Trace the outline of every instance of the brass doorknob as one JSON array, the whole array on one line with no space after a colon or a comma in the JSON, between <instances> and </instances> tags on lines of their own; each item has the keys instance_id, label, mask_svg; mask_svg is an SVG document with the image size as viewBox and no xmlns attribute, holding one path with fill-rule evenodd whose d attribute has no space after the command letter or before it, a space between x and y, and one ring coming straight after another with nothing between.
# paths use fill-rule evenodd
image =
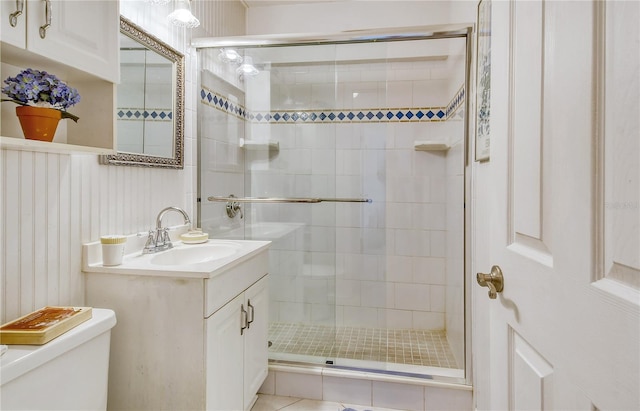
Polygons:
<instances>
[{"instance_id":1,"label":"brass doorknob","mask_svg":"<svg viewBox=\"0 0 640 411\"><path fill-rule=\"evenodd\" d=\"M491 268L491 273L487 274L481 273L477 273L477 281L480 286L486 287L490 288L488 294L490 299L496 299L497 293L502 291L504 288L504 280L502 272L499 266L496 265Z\"/></svg>"}]
</instances>

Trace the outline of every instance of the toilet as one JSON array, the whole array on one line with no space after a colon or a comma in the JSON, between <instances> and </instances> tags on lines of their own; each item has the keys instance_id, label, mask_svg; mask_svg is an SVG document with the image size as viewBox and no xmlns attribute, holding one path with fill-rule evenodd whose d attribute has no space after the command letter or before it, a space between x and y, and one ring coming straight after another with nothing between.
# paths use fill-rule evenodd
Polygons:
<instances>
[{"instance_id":1,"label":"toilet","mask_svg":"<svg viewBox=\"0 0 640 411\"><path fill-rule=\"evenodd\" d=\"M116 323L116 318L113 310L92 308L92 318L43 345L9 345L8 349L0 358L0 410L106 410L110 340L111 330Z\"/></svg>"}]
</instances>

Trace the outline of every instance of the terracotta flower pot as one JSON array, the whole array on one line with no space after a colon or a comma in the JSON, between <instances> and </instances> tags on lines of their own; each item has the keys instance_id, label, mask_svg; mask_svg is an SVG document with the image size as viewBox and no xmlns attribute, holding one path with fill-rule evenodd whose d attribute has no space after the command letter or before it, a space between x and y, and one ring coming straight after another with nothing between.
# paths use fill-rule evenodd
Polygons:
<instances>
[{"instance_id":1,"label":"terracotta flower pot","mask_svg":"<svg viewBox=\"0 0 640 411\"><path fill-rule=\"evenodd\" d=\"M26 106L19 106L15 109L26 139L30 139L50 142L53 140L58 124L61 118L61 111L50 108Z\"/></svg>"}]
</instances>

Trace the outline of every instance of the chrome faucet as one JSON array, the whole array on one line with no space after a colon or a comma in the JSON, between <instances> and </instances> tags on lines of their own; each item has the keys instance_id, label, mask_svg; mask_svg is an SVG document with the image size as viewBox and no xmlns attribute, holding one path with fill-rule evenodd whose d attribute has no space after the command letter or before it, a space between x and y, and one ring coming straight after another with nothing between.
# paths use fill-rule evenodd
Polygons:
<instances>
[{"instance_id":1,"label":"chrome faucet","mask_svg":"<svg viewBox=\"0 0 640 411\"><path fill-rule=\"evenodd\" d=\"M182 208L172 206L171 207L167 207L160 211L156 219L156 229L149 231L147 240L143 250L143 254L148 254L157 252L167 250L173 247L169 234L169 228L162 228L162 220L165 214L170 211L176 211L182 214L184 219L184 224L192 224L188 215Z\"/></svg>"}]
</instances>

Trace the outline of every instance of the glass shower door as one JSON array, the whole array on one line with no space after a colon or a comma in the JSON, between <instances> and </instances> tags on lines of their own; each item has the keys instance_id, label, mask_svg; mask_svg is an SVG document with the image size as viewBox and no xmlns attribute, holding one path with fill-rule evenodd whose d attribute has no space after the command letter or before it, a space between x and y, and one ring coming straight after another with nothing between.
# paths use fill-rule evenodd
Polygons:
<instances>
[{"instance_id":1,"label":"glass shower door","mask_svg":"<svg viewBox=\"0 0 640 411\"><path fill-rule=\"evenodd\" d=\"M245 197L276 198L336 198L336 169L335 129L322 122L323 113L334 108L336 99L335 78L335 46L321 46L316 48L284 47L268 49L244 49L244 56L250 56L259 73L243 79L246 90L246 103L250 118L246 123L244 146L245 169L244 192ZM329 202L308 203L280 202L276 203L245 203L245 239L272 240L270 251L270 359L323 364L334 359L336 288L336 204Z\"/></svg>"}]
</instances>

